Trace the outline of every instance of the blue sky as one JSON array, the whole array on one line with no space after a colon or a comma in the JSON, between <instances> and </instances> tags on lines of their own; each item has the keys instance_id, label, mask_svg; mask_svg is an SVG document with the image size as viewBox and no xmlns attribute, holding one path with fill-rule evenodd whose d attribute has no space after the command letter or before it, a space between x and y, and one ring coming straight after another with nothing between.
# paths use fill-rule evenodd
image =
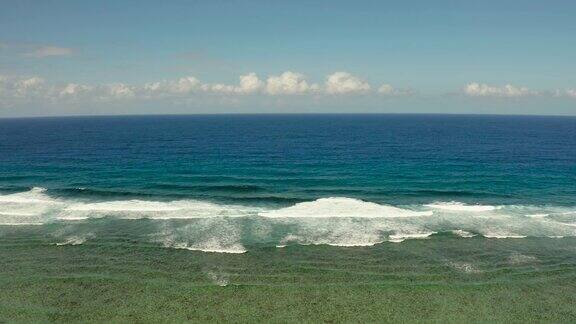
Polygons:
<instances>
[{"instance_id":1,"label":"blue sky","mask_svg":"<svg viewBox=\"0 0 576 324\"><path fill-rule=\"evenodd\" d=\"M0 116L151 113L298 112L413 112L548 114L576 114L576 1L218 1L44 1L0 0ZM250 76L242 87L239 76Z\"/></svg>"}]
</instances>

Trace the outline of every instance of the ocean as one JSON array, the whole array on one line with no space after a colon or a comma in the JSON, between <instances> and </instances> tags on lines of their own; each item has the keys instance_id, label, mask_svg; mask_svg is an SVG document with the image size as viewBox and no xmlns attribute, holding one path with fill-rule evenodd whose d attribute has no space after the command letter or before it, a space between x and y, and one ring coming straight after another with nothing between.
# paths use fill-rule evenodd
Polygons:
<instances>
[{"instance_id":1,"label":"ocean","mask_svg":"<svg viewBox=\"0 0 576 324\"><path fill-rule=\"evenodd\" d=\"M576 236L576 117L418 115L207 115L203 116L149 116L0 119L0 224L5 226L75 224L97 219L152 219L158 222L158 233L149 239L167 247L219 252L246 252L251 246L274 246L322 244L341 246L368 246L451 233L461 237L509 238L542 237L558 238ZM54 239L62 243L79 243L98 235L90 232Z\"/></svg>"},{"instance_id":2,"label":"ocean","mask_svg":"<svg viewBox=\"0 0 576 324\"><path fill-rule=\"evenodd\" d=\"M201 115L197 116L139 116L0 119L0 321L240 321L327 321L331 322L418 321L576 321L576 117L428 115Z\"/></svg>"}]
</instances>

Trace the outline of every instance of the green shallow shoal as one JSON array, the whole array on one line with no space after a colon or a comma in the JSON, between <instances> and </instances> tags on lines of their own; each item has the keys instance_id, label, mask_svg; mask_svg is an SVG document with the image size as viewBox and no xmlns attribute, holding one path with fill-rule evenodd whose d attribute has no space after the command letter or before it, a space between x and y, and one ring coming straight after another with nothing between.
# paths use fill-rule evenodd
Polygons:
<instances>
[{"instance_id":1,"label":"green shallow shoal","mask_svg":"<svg viewBox=\"0 0 576 324\"><path fill-rule=\"evenodd\" d=\"M98 322L102 321L135 322L184 321L295 322L454 321L523 321L576 322L576 238L554 239L536 238L516 239L465 239L449 236L439 236L424 240L411 240L400 243L385 243L370 247L292 246L281 248L250 247L246 254L222 254L170 249L119 235L98 238L77 246L55 246L39 228L23 228L16 229L0 228L0 321L30 322L35 321Z\"/></svg>"}]
</instances>

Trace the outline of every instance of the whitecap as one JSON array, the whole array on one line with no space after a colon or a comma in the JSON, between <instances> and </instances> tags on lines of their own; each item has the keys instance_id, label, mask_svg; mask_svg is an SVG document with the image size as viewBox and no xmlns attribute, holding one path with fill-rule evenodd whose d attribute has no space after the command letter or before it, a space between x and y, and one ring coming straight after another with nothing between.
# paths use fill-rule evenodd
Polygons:
<instances>
[{"instance_id":1,"label":"whitecap","mask_svg":"<svg viewBox=\"0 0 576 324\"><path fill-rule=\"evenodd\" d=\"M530 214L526 215L527 217L534 218L545 218L549 216L551 214L544 213L540 213L542 214Z\"/></svg>"},{"instance_id":2,"label":"whitecap","mask_svg":"<svg viewBox=\"0 0 576 324\"><path fill-rule=\"evenodd\" d=\"M34 187L28 191L16 193L5 195L0 195L0 203L28 204L56 204L60 203L59 201L50 197L46 193L47 189L39 187Z\"/></svg>"},{"instance_id":3,"label":"whitecap","mask_svg":"<svg viewBox=\"0 0 576 324\"><path fill-rule=\"evenodd\" d=\"M65 209L59 218L64 219L76 218L80 215L89 215L83 217L93 217L114 216L119 218L136 219L142 218L161 219L185 219L219 217L241 217L254 215L261 209L259 208L236 205L222 205L206 202L193 200L157 201L131 200L121 200L92 203L79 203L73 204Z\"/></svg>"},{"instance_id":4,"label":"whitecap","mask_svg":"<svg viewBox=\"0 0 576 324\"><path fill-rule=\"evenodd\" d=\"M500 239L510 239L508 238L517 239L525 238L528 237L524 235L510 234L501 234L493 233L489 233L487 234L483 234L483 236L487 238Z\"/></svg>"},{"instance_id":5,"label":"whitecap","mask_svg":"<svg viewBox=\"0 0 576 324\"><path fill-rule=\"evenodd\" d=\"M48 218L48 214L61 208L62 202L47 195L45 188L35 187L28 191L9 194L4 195L0 195L0 224L7 225L36 225L44 223Z\"/></svg>"},{"instance_id":6,"label":"whitecap","mask_svg":"<svg viewBox=\"0 0 576 324\"><path fill-rule=\"evenodd\" d=\"M483 212L496 210L501 208L501 206L483 205L469 205L459 202L452 201L454 202L441 202L423 205L430 208L442 210L446 211L459 212Z\"/></svg>"},{"instance_id":7,"label":"whitecap","mask_svg":"<svg viewBox=\"0 0 576 324\"><path fill-rule=\"evenodd\" d=\"M456 235L465 238L470 238L475 236L477 235L470 232L458 229L459 230L452 230L451 232Z\"/></svg>"},{"instance_id":8,"label":"whitecap","mask_svg":"<svg viewBox=\"0 0 576 324\"><path fill-rule=\"evenodd\" d=\"M259 215L263 217L276 218L380 218L385 217L389 218L402 217L427 216L431 216L433 212L427 211L424 212L398 208L396 207L369 202L351 198L341 197L320 198L314 201L298 203L293 206L276 210L260 212Z\"/></svg>"},{"instance_id":9,"label":"whitecap","mask_svg":"<svg viewBox=\"0 0 576 324\"><path fill-rule=\"evenodd\" d=\"M389 242L398 243L402 242L408 239L425 239L434 234L436 234L436 232L428 232L424 233L399 233L390 235L388 240Z\"/></svg>"}]
</instances>

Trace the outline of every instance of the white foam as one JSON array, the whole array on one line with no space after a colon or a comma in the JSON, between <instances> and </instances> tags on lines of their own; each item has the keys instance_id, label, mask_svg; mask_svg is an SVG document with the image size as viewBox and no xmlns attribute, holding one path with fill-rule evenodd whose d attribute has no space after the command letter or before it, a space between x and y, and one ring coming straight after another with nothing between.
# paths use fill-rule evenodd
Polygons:
<instances>
[{"instance_id":1,"label":"white foam","mask_svg":"<svg viewBox=\"0 0 576 324\"><path fill-rule=\"evenodd\" d=\"M352 198L338 197L331 197L329 198L322 198L314 201L299 203L293 206L276 210L262 212L258 214L263 217L276 218L379 218L386 217L390 218L399 217L430 216L433 213L428 211L421 212L368 202Z\"/></svg>"},{"instance_id":2,"label":"white foam","mask_svg":"<svg viewBox=\"0 0 576 324\"><path fill-rule=\"evenodd\" d=\"M106 212L165 212L182 210L184 206L178 206L173 203L168 203L153 201L129 200L125 201L113 201L96 203L80 204L73 205L67 208L68 211L83 211Z\"/></svg>"},{"instance_id":3,"label":"white foam","mask_svg":"<svg viewBox=\"0 0 576 324\"><path fill-rule=\"evenodd\" d=\"M424 233L399 233L390 235L388 240L389 242L398 243L402 242L408 239L426 239L431 235L435 234L437 232L428 232Z\"/></svg>"},{"instance_id":4,"label":"white foam","mask_svg":"<svg viewBox=\"0 0 576 324\"><path fill-rule=\"evenodd\" d=\"M550 214L541 213L539 214L530 214L526 215L527 217L536 218L544 218L549 216Z\"/></svg>"},{"instance_id":5,"label":"white foam","mask_svg":"<svg viewBox=\"0 0 576 324\"><path fill-rule=\"evenodd\" d=\"M219 253L240 254L248 252L244 247L238 244L227 248L219 248L218 245L214 246L210 245L211 244L205 245L204 244L198 245L189 245L186 243L177 243L173 245L167 247L178 249L184 249L194 251L199 251L211 253Z\"/></svg>"},{"instance_id":6,"label":"white foam","mask_svg":"<svg viewBox=\"0 0 576 324\"><path fill-rule=\"evenodd\" d=\"M206 276L215 284L222 287L226 286L229 284L229 280L227 275L218 271L216 271L210 270L206 272Z\"/></svg>"},{"instance_id":7,"label":"white foam","mask_svg":"<svg viewBox=\"0 0 576 324\"><path fill-rule=\"evenodd\" d=\"M87 237L72 236L72 237L67 238L66 240L62 242L56 243L57 246L70 245L79 245L84 243L87 239Z\"/></svg>"},{"instance_id":8,"label":"white foam","mask_svg":"<svg viewBox=\"0 0 576 324\"><path fill-rule=\"evenodd\" d=\"M206 202L191 200L180 200L163 202L159 201L127 200L122 201L112 201L93 203L80 203L74 204L66 208L60 218L69 219L71 214L87 214L93 217L113 215L119 218L123 218L136 219L141 218L164 219L185 219L198 218L221 217L242 217L256 214L261 209L235 205L220 205Z\"/></svg>"},{"instance_id":9,"label":"white foam","mask_svg":"<svg viewBox=\"0 0 576 324\"><path fill-rule=\"evenodd\" d=\"M502 239L509 239L507 238L518 239L524 238L528 237L526 235L508 234L501 234L493 233L489 233L487 234L483 234L483 236L487 238Z\"/></svg>"},{"instance_id":10,"label":"white foam","mask_svg":"<svg viewBox=\"0 0 576 324\"><path fill-rule=\"evenodd\" d=\"M162 232L158 233L157 237L157 241L161 242L165 247L198 251L217 253L245 253L247 251L241 243L241 229L234 225L236 224L228 219L218 218L209 218L205 219L200 219L193 223L182 225L170 223L165 223Z\"/></svg>"},{"instance_id":11,"label":"white foam","mask_svg":"<svg viewBox=\"0 0 576 324\"><path fill-rule=\"evenodd\" d=\"M347 229L344 226L340 227L333 227L329 229L324 229L320 228L316 229L310 227L301 229L299 235L290 234L282 239L278 247L284 247L289 243L295 243L299 245L326 245L344 247L350 247L371 246L383 242L380 236L376 232L360 231L353 229Z\"/></svg>"},{"instance_id":12,"label":"white foam","mask_svg":"<svg viewBox=\"0 0 576 324\"><path fill-rule=\"evenodd\" d=\"M532 256L530 256L518 253L514 253L509 256L508 261L510 264L515 265L529 264L539 262L539 261L536 257Z\"/></svg>"},{"instance_id":13,"label":"white foam","mask_svg":"<svg viewBox=\"0 0 576 324\"><path fill-rule=\"evenodd\" d=\"M152 200L119 200L92 202L50 197L44 188L34 188L28 191L14 194L0 195L0 225L10 226L25 225L38 225L54 221L69 222L75 229L76 223L91 218L110 217L128 219L148 218L157 220L156 226L167 226L164 231L156 234L151 238L167 247L221 253L243 253L247 251L241 243L248 237L251 243L268 242L281 247L291 244L318 244L338 246L371 246L385 241L400 242L409 239L423 239L436 232L451 232L464 238L473 237L477 233L489 238L560 237L576 237L576 221L574 207L517 205L495 206L466 204L455 202L405 206L392 206L343 197L322 198L312 201L295 204L289 207L276 209L237 205L219 204L195 200L156 201ZM279 240L274 233L292 233ZM79 234L72 231L58 237L69 237ZM252 218L247 226L242 217ZM163 222L171 219L183 220L178 222ZM60 244L73 244L65 240Z\"/></svg>"},{"instance_id":14,"label":"white foam","mask_svg":"<svg viewBox=\"0 0 576 324\"><path fill-rule=\"evenodd\" d=\"M449 262L448 264L455 269L461 272L468 273L480 273L482 272L473 265L473 264L465 262Z\"/></svg>"},{"instance_id":15,"label":"white foam","mask_svg":"<svg viewBox=\"0 0 576 324\"><path fill-rule=\"evenodd\" d=\"M469 205L459 202L452 201L454 202L441 202L430 204L424 205L430 208L448 211L459 212L483 212L496 210L501 208L500 206L482 205Z\"/></svg>"},{"instance_id":16,"label":"white foam","mask_svg":"<svg viewBox=\"0 0 576 324\"><path fill-rule=\"evenodd\" d=\"M35 214L34 213L26 212L0 212L0 216L35 216Z\"/></svg>"},{"instance_id":17,"label":"white foam","mask_svg":"<svg viewBox=\"0 0 576 324\"><path fill-rule=\"evenodd\" d=\"M28 191L0 196L0 203L28 204L58 204L58 201L50 197L45 194L46 190L47 189L39 187L35 187Z\"/></svg>"},{"instance_id":18,"label":"white foam","mask_svg":"<svg viewBox=\"0 0 576 324\"><path fill-rule=\"evenodd\" d=\"M89 219L91 217L86 216L82 216L66 215L61 215L57 217L58 220L67 221L80 221Z\"/></svg>"},{"instance_id":19,"label":"white foam","mask_svg":"<svg viewBox=\"0 0 576 324\"><path fill-rule=\"evenodd\" d=\"M52 198L46 194L46 189L35 187L28 191L4 195L0 195L0 224L7 225L37 225L45 222L48 214L55 210L61 209L62 204L59 200Z\"/></svg>"},{"instance_id":20,"label":"white foam","mask_svg":"<svg viewBox=\"0 0 576 324\"><path fill-rule=\"evenodd\" d=\"M456 230L450 231L454 234L461 237L466 238L470 238L476 236L476 234L470 233L470 232L458 229L459 230Z\"/></svg>"}]
</instances>

